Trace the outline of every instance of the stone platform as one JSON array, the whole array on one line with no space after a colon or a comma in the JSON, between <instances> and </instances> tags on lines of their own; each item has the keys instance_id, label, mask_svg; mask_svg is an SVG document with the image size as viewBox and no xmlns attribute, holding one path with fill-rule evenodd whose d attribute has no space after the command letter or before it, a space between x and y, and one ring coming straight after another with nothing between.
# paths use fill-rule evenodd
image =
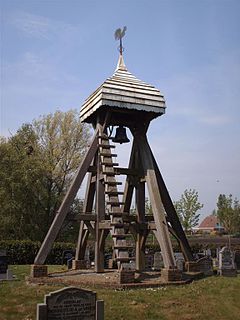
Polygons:
<instances>
[{"instance_id":1,"label":"stone platform","mask_svg":"<svg viewBox=\"0 0 240 320\"><path fill-rule=\"evenodd\" d=\"M63 272L59 272L51 273L46 277L39 278L27 277L27 283L46 284L59 284L75 286L79 286L87 288L103 288L122 289L145 288L159 287L163 286L174 285L181 285L186 284L191 282L193 280L183 278L183 280L177 281L172 281L166 282L161 279L161 272L153 271L149 272L135 273L135 281L131 283L120 284L120 273L115 270L111 270L107 269L102 273L97 273L93 270L87 269L89 270L72 270Z\"/></svg>"}]
</instances>

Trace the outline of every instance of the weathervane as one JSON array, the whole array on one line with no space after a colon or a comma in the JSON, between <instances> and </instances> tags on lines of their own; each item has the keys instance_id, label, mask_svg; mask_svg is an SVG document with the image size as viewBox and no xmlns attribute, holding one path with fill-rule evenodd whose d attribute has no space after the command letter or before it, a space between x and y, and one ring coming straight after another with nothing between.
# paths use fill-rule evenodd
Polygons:
<instances>
[{"instance_id":1,"label":"weathervane","mask_svg":"<svg viewBox=\"0 0 240 320\"><path fill-rule=\"evenodd\" d=\"M124 25L123 29L119 28L116 30L114 36L115 36L115 40L120 40L120 48L119 46L120 55L122 55L124 49L122 45L122 39L125 35L125 33L127 29L126 25L125 27Z\"/></svg>"}]
</instances>

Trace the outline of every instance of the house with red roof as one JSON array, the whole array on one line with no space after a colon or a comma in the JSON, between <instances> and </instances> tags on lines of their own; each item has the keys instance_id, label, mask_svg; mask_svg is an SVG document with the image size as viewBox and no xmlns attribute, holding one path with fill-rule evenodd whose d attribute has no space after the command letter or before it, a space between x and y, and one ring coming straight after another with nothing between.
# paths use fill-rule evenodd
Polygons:
<instances>
[{"instance_id":1,"label":"house with red roof","mask_svg":"<svg viewBox=\"0 0 240 320\"><path fill-rule=\"evenodd\" d=\"M206 217L205 217L198 227L196 228L198 232L199 231L205 233L210 233L214 231L219 232L224 232L225 229L224 228L220 223L220 222L217 216L215 215L210 215Z\"/></svg>"}]
</instances>

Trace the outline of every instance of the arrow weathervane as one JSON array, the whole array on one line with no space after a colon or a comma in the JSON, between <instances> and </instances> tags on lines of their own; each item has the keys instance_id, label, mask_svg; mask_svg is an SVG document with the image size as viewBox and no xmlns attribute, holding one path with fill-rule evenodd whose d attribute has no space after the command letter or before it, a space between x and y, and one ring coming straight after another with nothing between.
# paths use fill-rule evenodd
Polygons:
<instances>
[{"instance_id":1,"label":"arrow weathervane","mask_svg":"<svg viewBox=\"0 0 240 320\"><path fill-rule=\"evenodd\" d=\"M125 27L124 25L123 29L119 28L116 30L114 36L115 36L115 40L120 40L120 46L119 48L120 54L121 56L123 52L122 39L125 35L125 33L127 29L126 25Z\"/></svg>"}]
</instances>

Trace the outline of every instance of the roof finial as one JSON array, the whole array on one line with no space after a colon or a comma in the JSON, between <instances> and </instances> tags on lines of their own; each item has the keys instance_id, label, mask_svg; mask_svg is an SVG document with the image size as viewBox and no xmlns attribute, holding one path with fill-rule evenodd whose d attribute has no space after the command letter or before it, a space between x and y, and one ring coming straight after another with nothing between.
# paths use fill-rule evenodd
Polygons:
<instances>
[{"instance_id":1,"label":"roof finial","mask_svg":"<svg viewBox=\"0 0 240 320\"><path fill-rule=\"evenodd\" d=\"M123 29L119 28L116 30L114 36L115 36L115 40L120 40L120 46L119 48L120 54L121 56L124 50L123 46L122 45L122 39L125 35L125 33L127 29L126 25L125 27L124 25Z\"/></svg>"}]
</instances>

